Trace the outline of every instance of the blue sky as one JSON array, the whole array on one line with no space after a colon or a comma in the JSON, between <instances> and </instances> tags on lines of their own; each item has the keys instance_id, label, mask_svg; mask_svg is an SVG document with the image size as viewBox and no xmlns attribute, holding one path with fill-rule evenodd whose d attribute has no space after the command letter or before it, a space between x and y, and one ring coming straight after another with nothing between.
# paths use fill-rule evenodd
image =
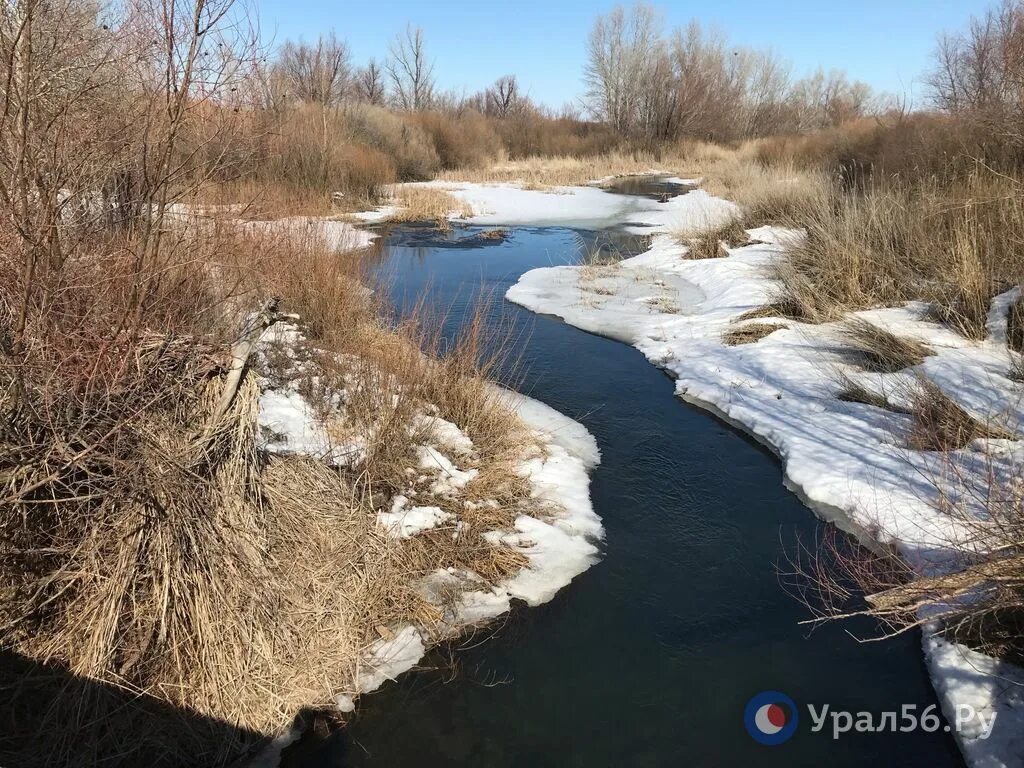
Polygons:
<instances>
[{"instance_id":1,"label":"blue sky","mask_svg":"<svg viewBox=\"0 0 1024 768\"><path fill-rule=\"evenodd\" d=\"M580 0L373 0L301 0L255 0L264 36L277 42L301 36L310 41L331 28L350 45L356 62L385 57L389 40L409 22L423 26L440 87L473 92L505 73L515 73L534 99L556 107L581 95L586 36L596 15L611 9L617 3ZM804 74L819 66L840 68L880 89L920 99L920 79L928 64L937 33L963 28L970 15L980 13L990 4L985 0L745 0L676 0L652 4L663 14L667 26L682 25L692 18L723 30L735 44L771 48L792 62L795 74Z\"/></svg>"}]
</instances>

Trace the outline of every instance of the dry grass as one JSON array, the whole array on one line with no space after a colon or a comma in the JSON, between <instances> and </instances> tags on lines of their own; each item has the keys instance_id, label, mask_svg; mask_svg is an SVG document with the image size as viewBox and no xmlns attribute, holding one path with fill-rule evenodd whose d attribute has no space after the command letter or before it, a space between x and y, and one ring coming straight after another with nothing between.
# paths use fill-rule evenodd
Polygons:
<instances>
[{"instance_id":1,"label":"dry grass","mask_svg":"<svg viewBox=\"0 0 1024 768\"><path fill-rule=\"evenodd\" d=\"M398 222L425 221L434 221L442 228L447 228L449 217L454 216L466 218L473 214L472 207L450 193L440 189L413 185L398 185L394 190L394 203L398 208L387 220Z\"/></svg>"},{"instance_id":2,"label":"dry grass","mask_svg":"<svg viewBox=\"0 0 1024 768\"><path fill-rule=\"evenodd\" d=\"M708 155L706 148L703 154L688 162L690 167L695 166L706 179L704 186L708 192L731 200L739 205L748 228L769 224L792 224L801 220L806 211L828 198L833 185L825 173L798 167L790 163L763 165L756 161L749 150L744 149Z\"/></svg>"},{"instance_id":3,"label":"dry grass","mask_svg":"<svg viewBox=\"0 0 1024 768\"><path fill-rule=\"evenodd\" d=\"M753 308L739 315L735 320L740 321L759 319L782 318L798 321L807 321L811 319L804 314L805 310L804 306L787 295L783 293L766 304Z\"/></svg>"},{"instance_id":4,"label":"dry grass","mask_svg":"<svg viewBox=\"0 0 1024 768\"><path fill-rule=\"evenodd\" d=\"M851 378L842 372L836 376L839 389L836 397L841 401L868 405L896 413L907 413L906 409L896 404L886 395L868 387L862 383Z\"/></svg>"},{"instance_id":5,"label":"dry grass","mask_svg":"<svg viewBox=\"0 0 1024 768\"><path fill-rule=\"evenodd\" d=\"M932 350L926 345L916 340L898 336L874 324L862 319L856 318L844 322L841 331L843 338L856 351L858 364L870 371L885 373L892 373L921 364L926 356L933 354Z\"/></svg>"},{"instance_id":6,"label":"dry grass","mask_svg":"<svg viewBox=\"0 0 1024 768\"><path fill-rule=\"evenodd\" d=\"M733 346L754 343L776 331L789 327L784 324L776 323L746 323L739 325L734 325L723 334L722 340L726 345Z\"/></svg>"},{"instance_id":7,"label":"dry grass","mask_svg":"<svg viewBox=\"0 0 1024 768\"><path fill-rule=\"evenodd\" d=\"M701 259L718 258L728 255L724 249L728 247L738 247L747 243L749 239L743 219L737 216L722 224L704 227L695 232L691 231L679 233L677 237L681 243L687 247L685 257L691 259Z\"/></svg>"},{"instance_id":8,"label":"dry grass","mask_svg":"<svg viewBox=\"0 0 1024 768\"><path fill-rule=\"evenodd\" d=\"M44 710L33 724L44 737L28 740L49 765L93 765L115 753L123 764L142 764L155 754L186 755L207 765L219 764L286 724L302 707L330 704L335 693L355 691L361 656L391 626L413 623L431 640L442 639L441 607L426 603L414 587L422 575L447 566L473 570L487 579L503 579L523 564L522 555L481 538L490 529L510 529L519 514L539 511L515 466L539 447L484 376L501 350L488 342L481 317L454 347L442 347L439 333L414 318L395 330L381 321L373 296L360 285L360 259L334 251L316 232L239 234L223 225L205 225L179 281L169 280L147 318L188 318L191 335L147 336L144 344L125 340L110 364L125 374L98 390L101 354L63 353L34 337L32 349L64 361L62 377L47 359L23 370L19 407L4 386L5 431L0 439L0 476L5 477L0 567L7 590L0 604L5 647L236 727L230 737L142 718L142 704L113 712L107 699L90 689ZM250 374L221 422L210 422L225 376L223 339L252 304L272 295L282 296L284 309L301 314L309 344L266 357L270 361L299 356L304 366L278 365L273 379L287 378L319 408L331 434L341 439L358 435L367 441L364 455L342 470L299 456L268 460L258 451L256 379ZM459 459L460 467L479 471L460 499L431 495L429 476L422 482L412 441L435 439L416 419L427 412L457 423L474 441L474 455ZM419 504L435 504L458 514L466 527L457 539L446 529L396 541L375 527L375 514L413 483ZM74 367L94 373L78 388ZM55 732L75 734L70 740L48 738ZM205 311L189 311L186 298Z\"/></svg>"},{"instance_id":9,"label":"dry grass","mask_svg":"<svg viewBox=\"0 0 1024 768\"><path fill-rule=\"evenodd\" d=\"M995 424L984 424L966 411L929 379L922 376L917 379L912 395L911 413L913 421L908 438L908 446L916 450L946 452L960 449L977 439L1013 439L1013 434Z\"/></svg>"},{"instance_id":10,"label":"dry grass","mask_svg":"<svg viewBox=\"0 0 1024 768\"><path fill-rule=\"evenodd\" d=\"M789 247L786 261L780 265L779 274L792 298L800 303L806 316L822 319L837 318L847 311L876 306L893 306L914 299L932 302L936 317L970 338L982 338L990 298L1016 282L1024 267L1020 245L1024 240L1024 199L1016 183L981 168L965 180L946 186L935 183L910 187L893 182L877 186L862 194L838 196L810 210L803 220L808 238Z\"/></svg>"},{"instance_id":11,"label":"dry grass","mask_svg":"<svg viewBox=\"0 0 1024 768\"><path fill-rule=\"evenodd\" d=\"M601 155L586 157L558 156L554 157L533 157L496 163L486 167L460 168L442 173L439 177L449 181L463 181L483 183L520 183L529 189L547 189L551 187L585 185L597 179L613 176L640 175L679 167L682 159L657 159L652 155L642 153L628 154L614 152Z\"/></svg>"}]
</instances>

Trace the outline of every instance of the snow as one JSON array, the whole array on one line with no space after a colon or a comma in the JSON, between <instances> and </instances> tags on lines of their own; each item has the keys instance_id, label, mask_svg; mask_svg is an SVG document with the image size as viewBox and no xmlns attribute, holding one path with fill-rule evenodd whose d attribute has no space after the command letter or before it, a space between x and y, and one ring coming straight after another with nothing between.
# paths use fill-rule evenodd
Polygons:
<instances>
[{"instance_id":1,"label":"snow","mask_svg":"<svg viewBox=\"0 0 1024 768\"><path fill-rule=\"evenodd\" d=\"M385 205L373 210L354 213L353 217L364 223L378 223L384 221L393 216L400 211L400 207L395 205Z\"/></svg>"},{"instance_id":2,"label":"snow","mask_svg":"<svg viewBox=\"0 0 1024 768\"><path fill-rule=\"evenodd\" d=\"M436 448L429 446L420 446L418 449L420 469L440 469L438 476L432 487L432 492L439 495L453 495L463 488L479 474L477 469L472 469L464 471L457 468L453 462Z\"/></svg>"},{"instance_id":3,"label":"snow","mask_svg":"<svg viewBox=\"0 0 1024 768\"><path fill-rule=\"evenodd\" d=\"M922 640L935 687L946 718L951 723L961 723L960 728L954 731L966 761L973 768L999 768L1020 764L1020 756L1024 754L1024 670L928 633Z\"/></svg>"},{"instance_id":4,"label":"snow","mask_svg":"<svg viewBox=\"0 0 1024 768\"><path fill-rule=\"evenodd\" d=\"M316 418L311 407L302 395L292 389L268 389L262 393L259 402L259 424L274 434L265 447L268 451L281 453L290 452L324 456L330 453L330 441L322 425Z\"/></svg>"},{"instance_id":5,"label":"snow","mask_svg":"<svg viewBox=\"0 0 1024 768\"><path fill-rule=\"evenodd\" d=\"M683 248L672 235L730 215L734 208L699 191L663 203L625 209L616 199L595 200L595 215L609 221L644 223L653 235L651 250L615 265L541 268L524 274L505 297L533 311L558 316L574 326L632 344L676 379L676 393L755 436L781 457L787 484L818 512L865 540L895 542L921 573L943 568L952 547L964 535L955 522L935 510L941 470L936 454L904 448L908 418L869 406L837 400L839 371L897 399L915 382L908 373L868 374L853 367L838 324L807 325L783 319L747 321L782 323L785 327L752 344L728 346L720 338L743 312L768 303L778 287L770 275L770 267L801 232L766 226L749 232L754 244L730 250L728 258L688 261ZM921 306L913 304L857 314L895 333L923 340L936 352L917 367L972 414L1018 431L1024 423L1020 394L1007 377L1010 359L1005 347L1005 310L1018 295L1015 289L995 301L989 324L991 339L972 342L924 319ZM956 659L944 642L929 635L925 644L936 687L950 708L962 699L999 708L1000 719L988 741L961 734L964 753L973 766L1017 765L1024 714L1015 694L1003 702L979 671L999 662L959 649ZM488 212L472 219L481 223L554 223L560 218L577 220L595 192L589 189L554 194L467 185L453 193ZM982 460L983 443L953 453L948 460L967 466ZM516 529L530 540L539 534L528 522ZM959 494L969 512L978 500ZM543 542L556 552L561 543L553 538ZM523 578L523 595L530 595L529 579ZM543 466L532 479L543 485Z\"/></svg>"},{"instance_id":6,"label":"snow","mask_svg":"<svg viewBox=\"0 0 1024 768\"><path fill-rule=\"evenodd\" d=\"M370 245L378 235L346 221L316 217L296 216L267 221L250 221L238 222L243 229L253 230L298 237L308 234L323 237L330 247L339 252L362 249Z\"/></svg>"},{"instance_id":7,"label":"snow","mask_svg":"<svg viewBox=\"0 0 1024 768\"><path fill-rule=\"evenodd\" d=\"M363 661L357 680L358 692L367 693L375 690L389 680L394 680L400 675L412 669L422 657L426 650L421 633L413 626L406 626L396 633L393 638L379 640L372 645Z\"/></svg>"},{"instance_id":8,"label":"snow","mask_svg":"<svg viewBox=\"0 0 1024 768\"><path fill-rule=\"evenodd\" d=\"M515 521L515 534L492 532L491 537L516 548L528 558L530 564L501 585L510 596L522 599L532 607L546 602L599 559L598 543L603 537L603 527L591 504L588 472L600 462L600 455L595 439L582 425L540 402L520 394L508 392L509 403L526 423L531 426L544 445L544 455L530 458L521 465L519 472L530 481L534 499L557 507L559 512L546 519L522 515Z\"/></svg>"},{"instance_id":9,"label":"snow","mask_svg":"<svg viewBox=\"0 0 1024 768\"><path fill-rule=\"evenodd\" d=\"M408 538L424 531L432 529L453 519L453 515L435 506L426 506L408 507L409 499L401 494L393 498L391 511L378 513L377 518L378 524L396 538Z\"/></svg>"},{"instance_id":10,"label":"snow","mask_svg":"<svg viewBox=\"0 0 1024 768\"><path fill-rule=\"evenodd\" d=\"M434 439L457 454L464 455L472 454L474 447L471 439L455 424L440 417L421 414L416 419L416 427L425 431Z\"/></svg>"},{"instance_id":11,"label":"snow","mask_svg":"<svg viewBox=\"0 0 1024 768\"><path fill-rule=\"evenodd\" d=\"M446 191L472 207L474 215L459 219L471 224L491 226L561 226L587 229L626 224L629 231L643 233L656 225L670 229L724 222L738 211L734 204L708 195L703 190L696 190L663 203L643 197L610 193L593 186L581 187L557 187L545 191L527 190L516 184L488 184L432 181L421 185Z\"/></svg>"},{"instance_id":12,"label":"snow","mask_svg":"<svg viewBox=\"0 0 1024 768\"><path fill-rule=\"evenodd\" d=\"M453 631L492 620L510 610L512 598L520 598L533 607L547 601L600 558L596 543L603 538L603 529L590 501L588 472L599 463L600 455L595 439L582 425L534 399L502 389L504 396L542 443L544 455L526 458L519 469L530 480L536 499L549 505L543 518L521 515L516 521L516 533L496 531L484 536L494 543L505 542L521 551L530 563L517 574L498 585L487 586L478 575L452 568L439 569L422 580L419 588L427 599L446 610L444 620ZM354 697L373 690L413 668L426 651L423 634L411 625L396 629L394 638L377 640L367 651L353 691L338 692L335 703L342 712L354 710ZM409 498L399 495L393 498L391 512L378 513L378 522L394 536L411 536L454 518L437 507L409 507ZM460 471L438 449L424 445L420 450L423 461L447 476L459 477ZM455 424L453 429L442 426L440 433L458 441ZM453 606L447 606L447 595L458 594Z\"/></svg>"}]
</instances>

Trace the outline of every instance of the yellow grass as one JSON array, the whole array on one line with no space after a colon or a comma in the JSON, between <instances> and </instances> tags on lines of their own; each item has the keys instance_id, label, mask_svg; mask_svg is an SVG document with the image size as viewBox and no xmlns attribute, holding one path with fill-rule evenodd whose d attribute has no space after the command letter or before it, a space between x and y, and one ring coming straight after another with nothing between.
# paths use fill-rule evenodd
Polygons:
<instances>
[{"instance_id":1,"label":"yellow grass","mask_svg":"<svg viewBox=\"0 0 1024 768\"><path fill-rule=\"evenodd\" d=\"M401 222L412 221L435 221L446 227L449 216L466 217L471 216L473 212L471 206L444 190L416 185L397 185L394 189L395 198L392 202L398 209L388 217L389 221Z\"/></svg>"},{"instance_id":2,"label":"yellow grass","mask_svg":"<svg viewBox=\"0 0 1024 768\"><path fill-rule=\"evenodd\" d=\"M636 154L611 153L590 157L534 157L497 163L485 168L466 168L443 172L439 178L450 181L465 181L483 183L521 183L527 188L543 189L555 186L567 186L582 185L610 176L634 175L663 171L675 172L682 160L657 159L652 155L640 153Z\"/></svg>"}]
</instances>

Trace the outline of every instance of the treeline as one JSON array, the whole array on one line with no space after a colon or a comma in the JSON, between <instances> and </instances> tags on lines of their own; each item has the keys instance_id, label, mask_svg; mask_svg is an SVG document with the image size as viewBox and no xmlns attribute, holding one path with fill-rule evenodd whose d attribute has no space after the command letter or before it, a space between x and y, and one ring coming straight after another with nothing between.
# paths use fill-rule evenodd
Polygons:
<instances>
[{"instance_id":1,"label":"treeline","mask_svg":"<svg viewBox=\"0 0 1024 768\"><path fill-rule=\"evenodd\" d=\"M687 137L724 142L781 133L803 132L838 125L880 107L880 103L866 83L850 81L841 70L821 71L800 79L792 79L790 65L772 52L731 45L723 34L705 31L696 21L666 34L655 11L649 5L637 4L629 12L620 7L597 19L588 38L588 62L585 69L586 101L592 113L622 134L659 142Z\"/></svg>"},{"instance_id":2,"label":"treeline","mask_svg":"<svg viewBox=\"0 0 1024 768\"><path fill-rule=\"evenodd\" d=\"M499 76L491 86L473 94L442 89L435 78L434 59L423 29L410 25L393 38L383 59L356 63L347 44L332 31L311 42L287 41L268 59L253 67L249 87L252 144L245 161L220 176L245 182L229 186L229 196L258 195L272 208L342 199L357 205L376 199L389 182L428 179L443 170L477 168L497 161L535 156L587 157L614 151L674 152L681 140L696 139L726 142L777 133L802 133L847 122L878 109L879 101L868 87L832 70L793 80L788 64L772 53L731 46L722 35L708 32L695 23L666 35L652 7L640 4L598 17L589 36L585 97L556 111L532 101L514 74Z\"/></svg>"}]
</instances>

